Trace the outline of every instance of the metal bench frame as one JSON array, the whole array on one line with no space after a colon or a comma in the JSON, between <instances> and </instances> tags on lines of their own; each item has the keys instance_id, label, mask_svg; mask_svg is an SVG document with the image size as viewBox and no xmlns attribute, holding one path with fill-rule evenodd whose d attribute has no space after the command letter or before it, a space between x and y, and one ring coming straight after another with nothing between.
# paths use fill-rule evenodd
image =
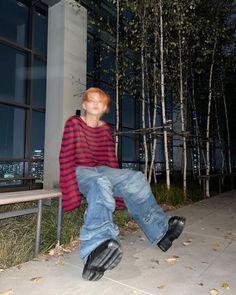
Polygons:
<instances>
[{"instance_id":1,"label":"metal bench frame","mask_svg":"<svg viewBox=\"0 0 236 295\"><path fill-rule=\"evenodd\" d=\"M14 211L0 212L0 220L2 219L31 214L36 213L37 215L36 235L35 244L35 256L39 255L40 244L41 226L42 218L43 204L43 200L49 199L58 198L57 226L57 230L56 235L57 240L60 244L61 233L62 213L62 205L61 192L55 189L51 190L41 189L39 190L30 190L26 191L8 192L0 193L0 205L6 205L25 202L29 202L36 201L38 202L37 207L33 207L31 208Z\"/></svg>"}]
</instances>

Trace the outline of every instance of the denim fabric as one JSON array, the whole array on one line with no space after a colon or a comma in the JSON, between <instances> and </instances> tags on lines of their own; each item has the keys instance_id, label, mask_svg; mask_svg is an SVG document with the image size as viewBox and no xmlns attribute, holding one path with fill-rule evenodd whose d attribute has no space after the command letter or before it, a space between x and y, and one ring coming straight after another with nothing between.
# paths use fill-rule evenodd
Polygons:
<instances>
[{"instance_id":1,"label":"denim fabric","mask_svg":"<svg viewBox=\"0 0 236 295\"><path fill-rule=\"evenodd\" d=\"M167 231L169 218L157 203L151 191L150 186L143 172L126 169L111 168L107 166L87 167L81 166L76 168L76 174L79 188L87 200L88 206L84 218L84 223L80 232L80 256L82 260L86 261L87 256L99 245L106 240L111 239L119 240L119 231L117 226L113 222L112 215L115 209L115 203L114 196L123 197L126 206L129 212L141 228L148 239L153 245L157 244Z\"/></svg>"}]
</instances>

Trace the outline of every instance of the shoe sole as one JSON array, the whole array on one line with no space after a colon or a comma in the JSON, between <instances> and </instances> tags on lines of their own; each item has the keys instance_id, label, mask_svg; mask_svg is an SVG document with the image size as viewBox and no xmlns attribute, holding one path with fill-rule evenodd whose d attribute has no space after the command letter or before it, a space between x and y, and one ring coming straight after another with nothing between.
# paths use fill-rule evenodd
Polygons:
<instances>
[{"instance_id":1,"label":"shoe sole","mask_svg":"<svg viewBox=\"0 0 236 295\"><path fill-rule=\"evenodd\" d=\"M185 220L186 222L185 218L180 218L182 219L179 219L177 224L176 227L177 227L176 230L176 234L174 239L177 239L181 234L182 233L185 226ZM160 242L158 244L159 248L164 252L166 252L172 245L173 241L172 241L168 239L166 239L164 243Z\"/></svg>"},{"instance_id":2,"label":"shoe sole","mask_svg":"<svg viewBox=\"0 0 236 295\"><path fill-rule=\"evenodd\" d=\"M103 275L106 270L110 270L116 267L120 262L122 258L123 254L121 247L116 241L111 241L105 249L88 264L90 265L85 265L82 275L83 278L90 281L96 281L102 278Z\"/></svg>"}]
</instances>

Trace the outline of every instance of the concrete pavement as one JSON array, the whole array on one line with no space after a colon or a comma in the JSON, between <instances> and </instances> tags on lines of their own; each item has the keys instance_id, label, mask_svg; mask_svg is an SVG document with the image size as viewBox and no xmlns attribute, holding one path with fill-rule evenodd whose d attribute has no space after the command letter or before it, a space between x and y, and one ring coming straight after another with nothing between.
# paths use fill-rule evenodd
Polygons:
<instances>
[{"instance_id":1,"label":"concrete pavement","mask_svg":"<svg viewBox=\"0 0 236 295\"><path fill-rule=\"evenodd\" d=\"M169 211L168 214L185 216L187 220L184 232L178 240L174 242L170 250L164 253L158 248L150 245L146 239L140 231L128 234L122 239L124 254L122 261L115 269L106 272L103 278L97 282L88 282L81 278L83 266L77 250L58 258L53 256L47 261L31 261L19 267L14 267L0 273L0 294L33 295L101 295L135 294L140 295L148 294L183 295L225 294L230 295L236 295L236 191L231 191L173 211ZM34 280L31 278L39 278Z\"/></svg>"}]
</instances>

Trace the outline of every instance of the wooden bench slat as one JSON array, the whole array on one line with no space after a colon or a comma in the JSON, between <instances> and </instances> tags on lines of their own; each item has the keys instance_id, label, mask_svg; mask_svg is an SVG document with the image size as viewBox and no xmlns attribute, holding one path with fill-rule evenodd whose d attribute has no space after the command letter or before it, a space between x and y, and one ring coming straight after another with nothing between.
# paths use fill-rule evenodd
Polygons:
<instances>
[{"instance_id":1,"label":"wooden bench slat","mask_svg":"<svg viewBox=\"0 0 236 295\"><path fill-rule=\"evenodd\" d=\"M47 199L57 197L61 197L61 192L58 190L47 190L44 189L40 190L32 190L26 191L8 192L0 193L0 205L5 205L13 203L18 203L28 201L32 201L42 199Z\"/></svg>"},{"instance_id":2,"label":"wooden bench slat","mask_svg":"<svg viewBox=\"0 0 236 295\"><path fill-rule=\"evenodd\" d=\"M35 255L38 255L40 246L41 221L42 218L43 202L42 200L45 199L58 198L57 222L57 240L60 244L61 229L62 219L62 206L61 193L59 189L42 189L38 190L30 190L24 191L6 192L0 193L0 205L5 205L23 202L38 201L37 207L33 207L15 211L0 212L0 219L15 217L23 215L31 214L36 213L37 215L36 236L35 243Z\"/></svg>"}]
</instances>

